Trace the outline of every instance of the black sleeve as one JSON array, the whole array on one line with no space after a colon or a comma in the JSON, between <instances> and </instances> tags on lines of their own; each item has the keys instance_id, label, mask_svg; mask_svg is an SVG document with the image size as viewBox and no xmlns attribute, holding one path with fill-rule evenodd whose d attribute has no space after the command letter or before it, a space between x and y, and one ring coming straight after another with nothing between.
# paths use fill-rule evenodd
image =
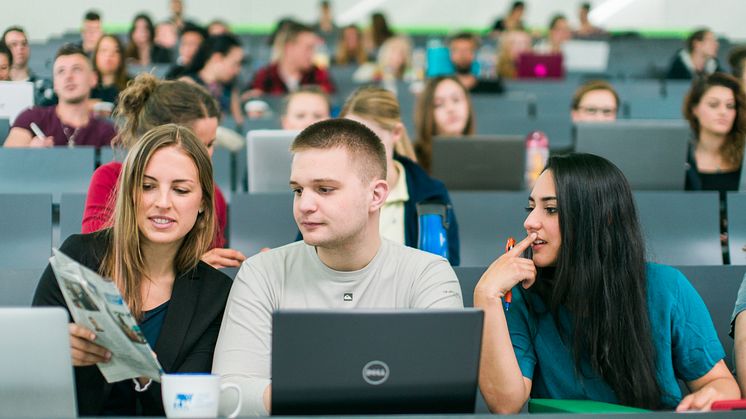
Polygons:
<instances>
[{"instance_id":1,"label":"black sleeve","mask_svg":"<svg viewBox=\"0 0 746 419\"><path fill-rule=\"evenodd\" d=\"M32 306L50 306L63 307L67 309L67 306L53 270L48 263L38 283L32 302ZM74 235L66 239L59 250L77 261L81 261L81 254L84 247L83 235ZM69 309L68 316L70 316Z\"/></svg>"}]
</instances>

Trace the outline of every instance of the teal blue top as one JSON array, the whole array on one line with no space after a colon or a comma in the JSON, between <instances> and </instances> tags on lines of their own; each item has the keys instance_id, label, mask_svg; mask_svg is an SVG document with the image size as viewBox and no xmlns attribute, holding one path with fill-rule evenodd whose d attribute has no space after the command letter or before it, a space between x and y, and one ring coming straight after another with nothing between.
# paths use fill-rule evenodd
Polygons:
<instances>
[{"instance_id":1,"label":"teal blue top","mask_svg":"<svg viewBox=\"0 0 746 419\"><path fill-rule=\"evenodd\" d=\"M662 393L662 408L674 408L683 397L677 379L692 381L707 374L725 355L708 311L700 296L681 272L669 266L647 264L648 285L647 300L655 350L657 375ZM559 399L584 399L612 403L619 403L611 387L591 368L587 357L581 357L580 374L575 373L572 346L571 316L567 310L560 309L559 316L563 328L568 331L567 344L563 343L552 316L536 293L519 290L517 286L513 291L513 302L507 317L513 347L523 376L532 379L532 397ZM534 310L529 312L524 298L529 298Z\"/></svg>"}]
</instances>

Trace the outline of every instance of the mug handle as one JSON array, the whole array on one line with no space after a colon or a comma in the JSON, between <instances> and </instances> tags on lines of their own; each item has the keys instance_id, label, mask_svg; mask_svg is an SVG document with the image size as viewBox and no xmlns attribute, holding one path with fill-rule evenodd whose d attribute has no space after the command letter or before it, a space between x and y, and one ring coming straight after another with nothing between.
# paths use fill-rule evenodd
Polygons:
<instances>
[{"instance_id":1,"label":"mug handle","mask_svg":"<svg viewBox=\"0 0 746 419\"><path fill-rule=\"evenodd\" d=\"M222 383L220 386L220 390L221 394L224 390L232 389L236 391L237 395L237 405L234 411L230 413L230 414L226 416L229 419L233 419L237 417L242 407L242 396L240 387L234 383Z\"/></svg>"}]
</instances>

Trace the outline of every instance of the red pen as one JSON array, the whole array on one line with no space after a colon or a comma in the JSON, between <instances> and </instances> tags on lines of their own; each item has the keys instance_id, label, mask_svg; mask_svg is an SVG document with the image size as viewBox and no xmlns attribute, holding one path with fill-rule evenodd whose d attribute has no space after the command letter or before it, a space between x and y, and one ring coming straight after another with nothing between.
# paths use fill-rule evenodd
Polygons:
<instances>
[{"instance_id":1,"label":"red pen","mask_svg":"<svg viewBox=\"0 0 746 419\"><path fill-rule=\"evenodd\" d=\"M505 311L508 311L510 307L512 300L512 292L513 291L509 290L505 293L503 300L504 306ZM513 237L509 237L507 240L505 247L505 251L506 253L512 249L515 245L515 240Z\"/></svg>"}]
</instances>

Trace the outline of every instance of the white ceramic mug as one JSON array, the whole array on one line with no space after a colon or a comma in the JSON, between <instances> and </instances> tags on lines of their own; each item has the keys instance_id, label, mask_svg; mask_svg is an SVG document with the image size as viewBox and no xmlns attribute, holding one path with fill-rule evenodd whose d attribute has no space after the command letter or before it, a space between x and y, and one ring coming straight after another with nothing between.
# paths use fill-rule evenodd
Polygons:
<instances>
[{"instance_id":1,"label":"white ceramic mug","mask_svg":"<svg viewBox=\"0 0 746 419\"><path fill-rule=\"evenodd\" d=\"M217 418L221 391L231 389L237 392L237 405L234 411L226 417L233 418L238 416L242 406L240 386L232 383L220 383L220 376L211 374L186 373L182 374L165 374L161 376L162 397L165 413L168 418Z\"/></svg>"}]
</instances>

